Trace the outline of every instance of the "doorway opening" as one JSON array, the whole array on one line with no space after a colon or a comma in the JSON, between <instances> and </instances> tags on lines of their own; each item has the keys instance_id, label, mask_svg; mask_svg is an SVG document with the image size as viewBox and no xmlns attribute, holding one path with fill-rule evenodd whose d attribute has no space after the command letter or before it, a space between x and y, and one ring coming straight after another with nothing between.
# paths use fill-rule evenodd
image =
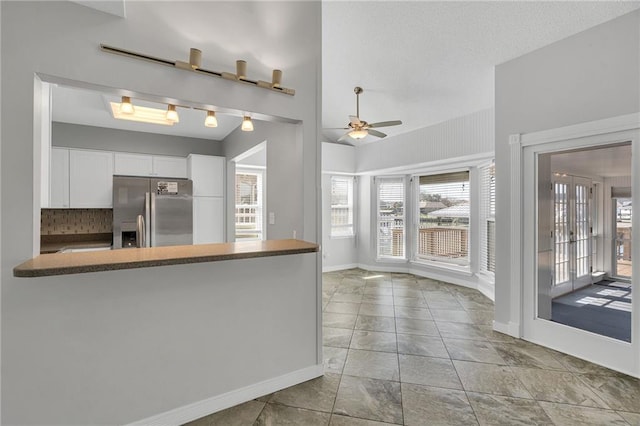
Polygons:
<instances>
[{"instance_id":1,"label":"doorway opening","mask_svg":"<svg viewBox=\"0 0 640 426\"><path fill-rule=\"evenodd\" d=\"M619 144L540 154L538 158L538 238L539 246L538 269L538 317L568 326L631 343L631 277L631 249L632 245L631 208L631 143Z\"/></svg>"},{"instance_id":2,"label":"doorway opening","mask_svg":"<svg viewBox=\"0 0 640 426\"><path fill-rule=\"evenodd\" d=\"M266 171L267 161L266 142L262 142L236 159L235 163L235 241L266 240L265 217L266 193Z\"/></svg>"}]
</instances>

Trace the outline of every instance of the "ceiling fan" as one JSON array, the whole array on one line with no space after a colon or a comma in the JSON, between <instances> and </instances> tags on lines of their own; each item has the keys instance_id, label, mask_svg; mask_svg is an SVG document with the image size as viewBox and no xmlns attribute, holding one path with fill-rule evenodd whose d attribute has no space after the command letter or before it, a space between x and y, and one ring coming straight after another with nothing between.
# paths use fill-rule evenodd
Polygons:
<instances>
[{"instance_id":1,"label":"ceiling fan","mask_svg":"<svg viewBox=\"0 0 640 426\"><path fill-rule=\"evenodd\" d=\"M359 118L359 96L364 91L361 87L357 86L353 89L356 96L356 116L349 116L350 121L345 128L340 128L341 130L350 130L338 139L338 142L342 142L350 138L358 140L370 135L382 138L386 137L387 135L374 129L376 128L401 125L402 121L398 120L373 123L369 123Z\"/></svg>"}]
</instances>

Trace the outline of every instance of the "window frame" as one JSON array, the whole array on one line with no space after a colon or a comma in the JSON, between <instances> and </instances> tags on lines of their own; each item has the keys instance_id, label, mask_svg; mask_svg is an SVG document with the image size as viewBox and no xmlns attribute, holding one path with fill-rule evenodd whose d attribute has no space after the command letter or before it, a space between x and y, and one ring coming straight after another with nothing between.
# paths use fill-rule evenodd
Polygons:
<instances>
[{"instance_id":1,"label":"window frame","mask_svg":"<svg viewBox=\"0 0 640 426\"><path fill-rule=\"evenodd\" d=\"M407 215L408 188L406 175L381 175L374 177L374 183L375 197L373 197L375 203L373 213L375 218L372 222L375 238L375 253L377 262L405 262L409 259L408 254ZM402 180L403 191L402 198L403 208L402 221L403 239L402 256L384 255L380 255L380 228L381 216L379 211L380 203L380 186L381 182L386 180L390 181L395 180ZM394 221L398 218L394 216Z\"/></svg>"},{"instance_id":2,"label":"window frame","mask_svg":"<svg viewBox=\"0 0 640 426\"><path fill-rule=\"evenodd\" d=\"M496 193L495 164L495 159L486 163L478 165L478 174L480 198L480 205L478 210L479 216L479 246L478 273L487 276L492 282L495 278L495 265L496 243L495 235ZM484 245L489 245L490 238L488 229L489 223L493 223L493 247L494 271L491 270L487 267L491 254L490 246L486 248L486 252L482 250ZM493 166L493 194L491 190L483 186L486 184L483 172ZM491 214L491 196L493 195L493 214Z\"/></svg>"},{"instance_id":3,"label":"window frame","mask_svg":"<svg viewBox=\"0 0 640 426\"><path fill-rule=\"evenodd\" d=\"M440 268L459 270L466 272L470 272L474 258L472 241L473 237L473 216L475 212L475 207L472 201L473 177L472 169L476 166L466 166L447 169L441 169L415 173L411 175L412 187L413 215L412 232L411 237L413 240L412 247L411 262L416 264ZM420 177L442 175L455 173L468 172L469 198L469 223L467 229L467 255L464 261L457 261L454 259L448 259L444 257L419 255L420 233Z\"/></svg>"},{"instance_id":4,"label":"window frame","mask_svg":"<svg viewBox=\"0 0 640 426\"><path fill-rule=\"evenodd\" d=\"M330 175L329 212L329 239L339 239L356 238L356 219L357 215L356 208L356 199L357 177L353 175ZM333 193L333 184L334 180L346 180L348 186L351 185L351 197L350 201L347 193L347 205L350 210L351 216L350 224L336 226L333 222L333 210L334 206L331 202L331 198ZM335 228L347 228L351 226L351 233L334 233Z\"/></svg>"}]
</instances>

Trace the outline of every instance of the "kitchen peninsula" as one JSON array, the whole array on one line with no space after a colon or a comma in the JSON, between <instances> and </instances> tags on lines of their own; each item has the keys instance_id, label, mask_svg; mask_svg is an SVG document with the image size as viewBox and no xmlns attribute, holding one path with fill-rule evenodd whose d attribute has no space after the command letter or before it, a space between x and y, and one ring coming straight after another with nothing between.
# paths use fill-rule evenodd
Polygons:
<instances>
[{"instance_id":1,"label":"kitchen peninsula","mask_svg":"<svg viewBox=\"0 0 640 426\"><path fill-rule=\"evenodd\" d=\"M167 247L136 248L121 250L112 250L78 253L63 253L43 254L14 267L14 277L38 277L73 274L148 267L184 264L288 255L318 252L319 246L315 244L299 240L290 239L288 240L274 240L211 244L174 246Z\"/></svg>"}]
</instances>

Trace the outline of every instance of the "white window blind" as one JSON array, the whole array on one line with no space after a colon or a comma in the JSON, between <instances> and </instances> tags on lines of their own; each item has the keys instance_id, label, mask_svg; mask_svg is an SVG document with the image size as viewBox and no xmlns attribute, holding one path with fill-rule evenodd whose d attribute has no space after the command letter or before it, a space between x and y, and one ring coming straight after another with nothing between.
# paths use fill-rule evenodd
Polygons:
<instances>
[{"instance_id":1,"label":"white window blind","mask_svg":"<svg viewBox=\"0 0 640 426\"><path fill-rule=\"evenodd\" d=\"M377 253L379 258L394 258L405 259L405 182L403 177L376 177L377 191L377 223L378 227L377 236Z\"/></svg>"},{"instance_id":2,"label":"white window blind","mask_svg":"<svg viewBox=\"0 0 640 426\"><path fill-rule=\"evenodd\" d=\"M467 265L469 261L469 226L470 208L469 185L469 171L422 176L419 177L418 205L417 238L416 259L433 260L461 265Z\"/></svg>"},{"instance_id":3,"label":"white window blind","mask_svg":"<svg viewBox=\"0 0 640 426\"><path fill-rule=\"evenodd\" d=\"M349 176L331 176L331 224L330 237L351 237L355 235L354 228L354 178Z\"/></svg>"},{"instance_id":4,"label":"white window blind","mask_svg":"<svg viewBox=\"0 0 640 426\"><path fill-rule=\"evenodd\" d=\"M263 240L263 176L261 171L250 171L238 170L236 174L235 203L235 218L236 240Z\"/></svg>"},{"instance_id":5,"label":"white window blind","mask_svg":"<svg viewBox=\"0 0 640 426\"><path fill-rule=\"evenodd\" d=\"M495 273L495 193L495 166L493 162L490 164L479 168L481 198L480 199L481 204L480 213L480 261L479 268L481 272Z\"/></svg>"}]
</instances>

